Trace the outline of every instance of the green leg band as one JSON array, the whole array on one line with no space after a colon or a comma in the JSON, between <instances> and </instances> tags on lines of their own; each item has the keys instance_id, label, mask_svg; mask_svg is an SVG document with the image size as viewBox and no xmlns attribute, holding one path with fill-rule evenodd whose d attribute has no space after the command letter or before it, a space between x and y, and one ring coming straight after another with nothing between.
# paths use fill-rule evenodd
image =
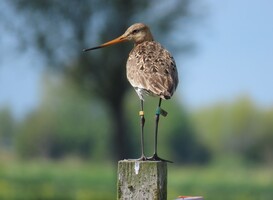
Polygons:
<instances>
[{"instance_id":1,"label":"green leg band","mask_svg":"<svg viewBox=\"0 0 273 200\"><path fill-rule=\"evenodd\" d=\"M161 108L159 106L156 110L156 115L160 115L161 113Z\"/></svg>"},{"instance_id":2,"label":"green leg band","mask_svg":"<svg viewBox=\"0 0 273 200\"><path fill-rule=\"evenodd\" d=\"M168 113L164 110L162 108L158 107L156 110L156 115L161 115L165 117L166 117Z\"/></svg>"}]
</instances>

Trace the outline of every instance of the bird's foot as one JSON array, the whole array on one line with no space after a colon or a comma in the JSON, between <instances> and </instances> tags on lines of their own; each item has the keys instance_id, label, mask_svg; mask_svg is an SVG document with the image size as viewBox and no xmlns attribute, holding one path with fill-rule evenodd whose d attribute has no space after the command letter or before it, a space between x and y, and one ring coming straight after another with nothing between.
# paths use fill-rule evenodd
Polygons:
<instances>
[{"instance_id":1,"label":"bird's foot","mask_svg":"<svg viewBox=\"0 0 273 200\"><path fill-rule=\"evenodd\" d=\"M152 157L148 157L147 160L152 161L159 161L173 163L172 161L166 160L161 158L156 154L155 153Z\"/></svg>"},{"instance_id":2,"label":"bird's foot","mask_svg":"<svg viewBox=\"0 0 273 200\"><path fill-rule=\"evenodd\" d=\"M135 160L137 161L147 161L149 159L145 156L143 155L139 158Z\"/></svg>"}]
</instances>

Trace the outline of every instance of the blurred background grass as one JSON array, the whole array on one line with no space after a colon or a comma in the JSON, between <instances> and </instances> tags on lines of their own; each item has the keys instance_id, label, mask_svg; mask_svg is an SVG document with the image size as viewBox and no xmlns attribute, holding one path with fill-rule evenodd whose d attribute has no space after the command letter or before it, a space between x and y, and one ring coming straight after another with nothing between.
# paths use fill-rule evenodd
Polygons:
<instances>
[{"instance_id":1,"label":"blurred background grass","mask_svg":"<svg viewBox=\"0 0 273 200\"><path fill-rule=\"evenodd\" d=\"M140 151L139 119L137 115L139 108L138 98L126 80L125 69L125 62L131 47L128 43L84 55L81 50L92 44L96 45L120 35L128 26L137 21L142 21L150 25L155 37L174 54L180 73L181 86L172 100L163 102L163 106L169 113L168 117L161 120L159 130L159 152L162 157L173 160L175 164L169 164L168 189L168 199L173 199L179 195L201 195L210 200L223 199L245 200L272 199L273 173L272 169L273 159L273 105L269 98L271 82L260 87L259 83L265 81L268 74L266 66L249 67L243 59L244 53L240 54L240 59L231 59L225 48L212 51L216 56L222 51L228 58L219 56L223 66L215 64L215 68L209 68L209 59L200 59L207 68L197 67L190 72L190 64L186 59L191 60L194 54L198 54L198 45L204 43L196 34L204 25L211 9L215 8L215 3L208 1L202 4L197 1L144 1L139 0L113 1L102 0L84 1L57 1L16 0L12 1L1 1L0 6L3 11L0 18L3 47L13 47L16 55L24 55L24 59L18 56L18 66L12 66L16 60L11 52L1 47L0 90L0 199L116 199L116 168L118 159L139 157ZM246 92L240 92L235 95L218 99L205 103L213 95L212 91L217 90L223 93L230 93L228 86L234 82L236 87L246 84L244 77L255 76L253 82L262 94L264 105ZM154 113L157 100L148 97L145 103L145 148L147 156L152 154L153 140ZM241 68L234 68L230 77L228 73L229 68L222 67L231 60L237 60ZM38 92L33 98L29 90L23 87L29 80ZM14 107L29 98L33 102L28 110L23 103L19 113ZM238 10L220 2L221 12ZM3 96L13 93L12 101L2 102ZM189 89L194 94L198 94L189 102L187 98ZM231 52L241 48L247 35ZM240 72L247 66L252 74ZM189 77L200 85L196 88L189 86L194 84ZM254 63L254 57L248 56L247 61ZM203 79L197 79L195 74L202 74ZM23 85L18 89L13 89L16 84ZM261 71L266 74L262 77L258 77ZM230 78L231 82L226 84L225 80ZM40 75L33 76L33 71ZM194 106L199 99L199 106ZM227 34L233 34L231 29ZM214 83L208 87L210 81Z\"/></svg>"},{"instance_id":2,"label":"blurred background grass","mask_svg":"<svg viewBox=\"0 0 273 200\"><path fill-rule=\"evenodd\" d=\"M75 199L79 200L92 199L96 199L100 200L116 198L116 165L112 163L90 163L82 161L77 158L71 158L58 161L38 160L33 160L29 162L20 162L10 160L4 164L1 161L0 172L0 199ZM272 189L273 184L272 177L273 179L272 167L248 166L233 160L232 162L222 161L224 162L203 166L189 166L169 165L168 180L168 199L174 199L179 195L201 195L208 199L216 200L220 198L224 200L234 199L239 200L266 199L270 200L273 194Z\"/></svg>"}]
</instances>

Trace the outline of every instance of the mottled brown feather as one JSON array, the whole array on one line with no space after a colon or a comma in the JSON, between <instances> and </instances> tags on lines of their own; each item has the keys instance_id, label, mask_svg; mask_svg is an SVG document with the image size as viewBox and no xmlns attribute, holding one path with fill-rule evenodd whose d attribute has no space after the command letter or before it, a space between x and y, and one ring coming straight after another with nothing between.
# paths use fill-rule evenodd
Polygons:
<instances>
[{"instance_id":1,"label":"mottled brown feather","mask_svg":"<svg viewBox=\"0 0 273 200\"><path fill-rule=\"evenodd\" d=\"M144 41L133 48L129 55L126 66L127 70L127 77L130 83L135 89L141 99L144 99L144 94L153 96L157 96L163 99L170 99L177 87L178 83L178 75L175 62L173 58L170 53L157 42L153 41Z\"/></svg>"}]
</instances>

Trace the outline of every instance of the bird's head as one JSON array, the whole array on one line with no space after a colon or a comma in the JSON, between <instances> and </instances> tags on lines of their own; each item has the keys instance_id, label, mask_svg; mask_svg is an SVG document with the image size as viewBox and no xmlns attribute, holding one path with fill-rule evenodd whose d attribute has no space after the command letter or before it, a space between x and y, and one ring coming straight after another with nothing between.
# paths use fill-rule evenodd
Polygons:
<instances>
[{"instance_id":1,"label":"bird's head","mask_svg":"<svg viewBox=\"0 0 273 200\"><path fill-rule=\"evenodd\" d=\"M117 38L103 44L102 44L99 46L91 48L85 49L82 51L87 51L101 48L112 45L122 42L128 41L132 41L136 44L143 43L141 42L148 41L152 41L153 39L153 37L148 26L142 23L138 23L131 25L125 32L124 34Z\"/></svg>"},{"instance_id":2,"label":"bird's head","mask_svg":"<svg viewBox=\"0 0 273 200\"><path fill-rule=\"evenodd\" d=\"M153 37L148 26L142 23L136 23L129 27L121 37L123 38L127 38L125 39L130 40L137 44L141 43L145 41L152 41L153 39Z\"/></svg>"}]
</instances>

